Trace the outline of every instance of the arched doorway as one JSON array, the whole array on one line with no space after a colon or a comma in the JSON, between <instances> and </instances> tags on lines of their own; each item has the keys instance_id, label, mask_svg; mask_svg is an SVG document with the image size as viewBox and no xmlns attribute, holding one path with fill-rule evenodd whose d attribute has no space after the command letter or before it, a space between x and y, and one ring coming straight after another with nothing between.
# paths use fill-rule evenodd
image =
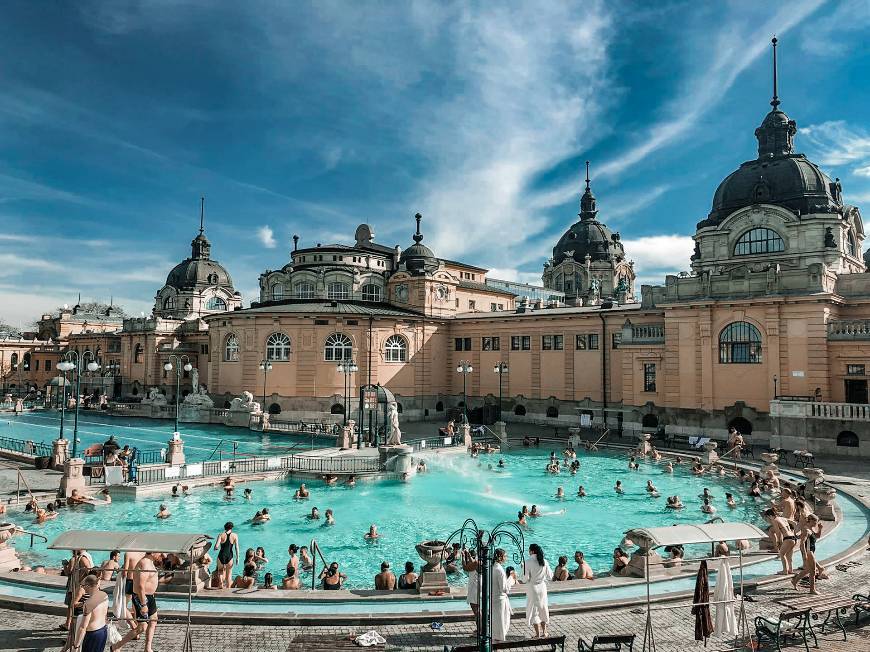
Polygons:
<instances>
[{"instance_id":1,"label":"arched doorway","mask_svg":"<svg viewBox=\"0 0 870 652\"><path fill-rule=\"evenodd\" d=\"M517 416L525 416L526 414L526 410L525 406L519 404L515 406L514 410L514 414Z\"/></svg>"},{"instance_id":2,"label":"arched doorway","mask_svg":"<svg viewBox=\"0 0 870 652\"><path fill-rule=\"evenodd\" d=\"M748 420L742 417L736 417L728 423L728 428L734 427L737 431L739 433L743 435L750 435L752 432L752 423Z\"/></svg>"},{"instance_id":3,"label":"arched doorway","mask_svg":"<svg viewBox=\"0 0 870 652\"><path fill-rule=\"evenodd\" d=\"M271 415L277 415L281 413L281 409L280 405L276 403L272 403L269 407L267 412Z\"/></svg>"},{"instance_id":4,"label":"arched doorway","mask_svg":"<svg viewBox=\"0 0 870 652\"><path fill-rule=\"evenodd\" d=\"M336 403L331 406L330 413L334 415L340 415L344 414L344 405Z\"/></svg>"},{"instance_id":5,"label":"arched doorway","mask_svg":"<svg viewBox=\"0 0 870 652\"><path fill-rule=\"evenodd\" d=\"M659 420L657 415L650 413L643 416L641 424L644 429L657 429L659 425Z\"/></svg>"},{"instance_id":6,"label":"arched doorway","mask_svg":"<svg viewBox=\"0 0 870 652\"><path fill-rule=\"evenodd\" d=\"M859 447L859 441L858 437L855 432L849 431L841 431L837 437L837 446L846 447Z\"/></svg>"},{"instance_id":7,"label":"arched doorway","mask_svg":"<svg viewBox=\"0 0 870 652\"><path fill-rule=\"evenodd\" d=\"M558 408L554 406L549 406L546 412L546 416L549 418L558 418L559 414Z\"/></svg>"}]
</instances>

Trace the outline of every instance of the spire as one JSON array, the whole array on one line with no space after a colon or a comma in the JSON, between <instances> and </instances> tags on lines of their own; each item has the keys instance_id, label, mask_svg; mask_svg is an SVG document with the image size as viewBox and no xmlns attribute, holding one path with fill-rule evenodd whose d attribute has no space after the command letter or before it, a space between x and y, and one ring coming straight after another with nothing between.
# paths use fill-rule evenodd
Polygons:
<instances>
[{"instance_id":1,"label":"spire","mask_svg":"<svg viewBox=\"0 0 870 652\"><path fill-rule=\"evenodd\" d=\"M294 245L293 248L293 252L297 251L298 247L299 236L295 234L292 237Z\"/></svg>"},{"instance_id":2,"label":"spire","mask_svg":"<svg viewBox=\"0 0 870 652\"><path fill-rule=\"evenodd\" d=\"M200 219L200 223L199 234L203 236L204 230L204 203L205 199L204 196L201 196L201 204Z\"/></svg>"},{"instance_id":3,"label":"spire","mask_svg":"<svg viewBox=\"0 0 870 652\"><path fill-rule=\"evenodd\" d=\"M419 244L423 239L420 228L422 217L421 213L415 213L416 227L416 232L413 238L415 243Z\"/></svg>"},{"instance_id":4,"label":"spire","mask_svg":"<svg viewBox=\"0 0 870 652\"><path fill-rule=\"evenodd\" d=\"M795 121L789 119L787 115L778 108L781 103L778 96L778 87L777 48L778 41L775 36L771 41L773 50L773 96L770 103L773 108L765 117L760 127L755 130L755 135L758 141L758 160L791 155L793 151L793 140L797 130Z\"/></svg>"},{"instance_id":5,"label":"spire","mask_svg":"<svg viewBox=\"0 0 870 652\"><path fill-rule=\"evenodd\" d=\"M585 190L580 201L580 219L587 220L595 219L597 214L596 201L591 189L589 168L590 164L588 160L586 162L586 167Z\"/></svg>"},{"instance_id":6,"label":"spire","mask_svg":"<svg viewBox=\"0 0 870 652\"><path fill-rule=\"evenodd\" d=\"M778 41L775 35L771 40L773 52L773 95L772 100L770 103L774 110L777 110L780 103L778 96L777 59L777 52L776 50Z\"/></svg>"}]
</instances>

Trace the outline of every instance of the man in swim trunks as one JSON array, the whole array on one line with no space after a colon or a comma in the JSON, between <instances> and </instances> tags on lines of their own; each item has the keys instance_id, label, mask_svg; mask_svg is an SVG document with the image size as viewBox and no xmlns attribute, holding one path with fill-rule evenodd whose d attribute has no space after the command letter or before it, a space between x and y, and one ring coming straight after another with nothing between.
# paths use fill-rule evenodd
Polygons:
<instances>
[{"instance_id":1,"label":"man in swim trunks","mask_svg":"<svg viewBox=\"0 0 870 652\"><path fill-rule=\"evenodd\" d=\"M117 644L110 646L111 652L115 652L127 643L145 632L145 652L153 652L152 644L157 624L157 613L158 609L155 598L158 582L158 573L154 563L154 553L148 551L139 561L136 565L133 580L134 587L132 600L134 612L137 623L135 628L130 630Z\"/></svg>"}]
</instances>

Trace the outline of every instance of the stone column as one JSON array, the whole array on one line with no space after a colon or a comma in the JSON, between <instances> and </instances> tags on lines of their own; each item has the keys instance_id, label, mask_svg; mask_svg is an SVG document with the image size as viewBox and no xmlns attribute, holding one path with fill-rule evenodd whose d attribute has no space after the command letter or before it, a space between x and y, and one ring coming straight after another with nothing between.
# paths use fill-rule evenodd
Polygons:
<instances>
[{"instance_id":1,"label":"stone column","mask_svg":"<svg viewBox=\"0 0 870 652\"><path fill-rule=\"evenodd\" d=\"M427 593L431 591L449 591L445 570L441 565L441 557L446 542L440 541L425 541L415 546L416 551L425 564L421 569L417 582L417 590L421 593Z\"/></svg>"},{"instance_id":2,"label":"stone column","mask_svg":"<svg viewBox=\"0 0 870 652\"><path fill-rule=\"evenodd\" d=\"M172 439L169 440L167 444L167 450L164 462L170 466L183 466L185 463L185 458L183 442L179 433L175 432Z\"/></svg>"},{"instance_id":3,"label":"stone column","mask_svg":"<svg viewBox=\"0 0 870 652\"><path fill-rule=\"evenodd\" d=\"M50 463L51 468L61 468L69 458L69 453L68 449L69 445L69 440L59 438L52 442L52 453Z\"/></svg>"},{"instance_id":4,"label":"stone column","mask_svg":"<svg viewBox=\"0 0 870 652\"><path fill-rule=\"evenodd\" d=\"M64 463L62 476L58 493L58 497L67 498L72 494L73 489L78 489L81 494L85 489L85 482L83 472L84 460L80 458L74 458L68 460Z\"/></svg>"}]
</instances>

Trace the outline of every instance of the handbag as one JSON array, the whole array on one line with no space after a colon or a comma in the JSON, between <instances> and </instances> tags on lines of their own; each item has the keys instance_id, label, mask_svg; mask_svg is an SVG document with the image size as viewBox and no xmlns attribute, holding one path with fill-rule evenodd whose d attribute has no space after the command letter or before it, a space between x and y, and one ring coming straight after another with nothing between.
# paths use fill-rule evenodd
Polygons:
<instances>
[{"instance_id":1,"label":"handbag","mask_svg":"<svg viewBox=\"0 0 870 652\"><path fill-rule=\"evenodd\" d=\"M117 644L123 638L117 626L112 622L107 623L107 639L110 646Z\"/></svg>"}]
</instances>

